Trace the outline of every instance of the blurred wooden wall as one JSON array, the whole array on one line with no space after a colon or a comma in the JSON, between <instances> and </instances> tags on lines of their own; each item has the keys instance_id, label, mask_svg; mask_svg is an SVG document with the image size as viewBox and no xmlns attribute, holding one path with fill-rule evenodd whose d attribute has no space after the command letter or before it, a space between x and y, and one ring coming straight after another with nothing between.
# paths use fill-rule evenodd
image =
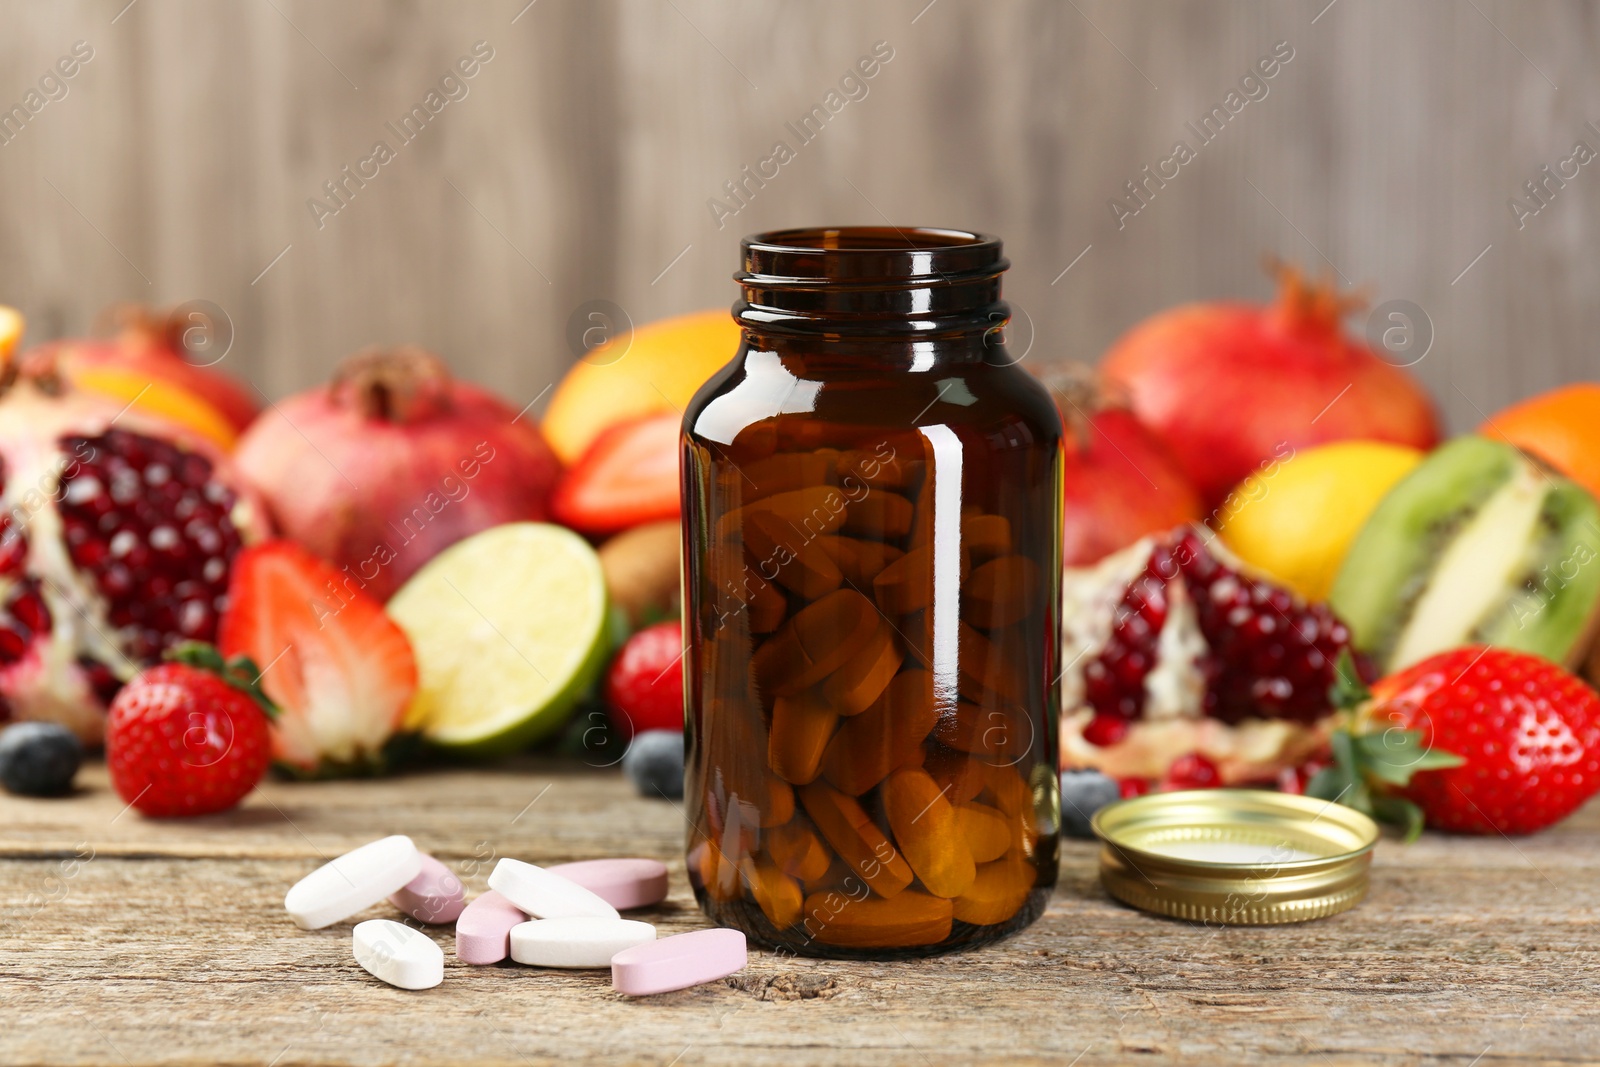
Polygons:
<instances>
[{"instance_id":1,"label":"blurred wooden wall","mask_svg":"<svg viewBox=\"0 0 1600 1067\"><path fill-rule=\"evenodd\" d=\"M99 0L0 3L0 106L16 103L83 40L94 54L0 150L0 298L29 312L34 340L85 330L110 301L210 299L229 312L237 337L223 365L274 396L321 380L338 357L370 342L420 342L523 403L537 397L571 360L566 323L587 301L612 301L638 322L696 307L729 305L740 234L792 224L893 222L971 227L1003 235L1014 263L1007 290L1036 335L1028 359L1094 359L1123 328L1163 306L1195 298L1264 297L1263 252L1334 271L1381 302L1407 300L1432 320L1433 347L1416 367L1460 429L1507 400L1600 371L1600 163L1581 167L1520 225L1507 202L1582 141L1600 151L1600 17L1594 4L1490 0L1137 3L1112 0L741 2L707 0L500 0L459 3L285 0ZM1135 215L1118 220L1108 202L1193 135L1190 129L1282 41L1294 54L1239 113ZM388 130L481 40L494 54L409 145ZM809 144L788 130L881 41L893 55ZM395 156L320 225L306 202L386 140ZM796 155L731 218L717 219L709 204L780 141Z\"/></svg>"}]
</instances>

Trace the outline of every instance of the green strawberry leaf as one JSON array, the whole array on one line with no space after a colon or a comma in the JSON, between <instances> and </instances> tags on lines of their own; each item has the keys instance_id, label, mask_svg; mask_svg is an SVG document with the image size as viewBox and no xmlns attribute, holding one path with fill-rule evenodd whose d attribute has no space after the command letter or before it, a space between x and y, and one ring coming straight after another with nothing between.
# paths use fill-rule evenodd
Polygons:
<instances>
[{"instance_id":1,"label":"green strawberry leaf","mask_svg":"<svg viewBox=\"0 0 1600 1067\"><path fill-rule=\"evenodd\" d=\"M1349 710L1356 708L1368 702L1371 698L1371 693L1361 678L1350 649L1346 647L1340 653L1335 665L1335 680L1330 690L1329 698L1331 706L1338 709Z\"/></svg>"},{"instance_id":2,"label":"green strawberry leaf","mask_svg":"<svg viewBox=\"0 0 1600 1067\"><path fill-rule=\"evenodd\" d=\"M1410 844L1419 837L1424 825L1423 812L1419 806L1406 798L1385 794L1380 794L1373 798L1373 814L1381 821L1401 828L1403 843Z\"/></svg>"},{"instance_id":3,"label":"green strawberry leaf","mask_svg":"<svg viewBox=\"0 0 1600 1067\"><path fill-rule=\"evenodd\" d=\"M280 710L259 685L263 673L251 657L242 655L226 660L214 646L203 642L189 641L176 645L165 653L164 660L180 663L214 674L229 685L247 696L258 705L269 720L276 718Z\"/></svg>"}]
</instances>

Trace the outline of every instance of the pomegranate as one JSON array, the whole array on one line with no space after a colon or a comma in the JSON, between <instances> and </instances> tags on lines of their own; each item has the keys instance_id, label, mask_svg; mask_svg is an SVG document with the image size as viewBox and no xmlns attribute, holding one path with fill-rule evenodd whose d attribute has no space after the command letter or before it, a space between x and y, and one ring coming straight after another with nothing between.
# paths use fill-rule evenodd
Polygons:
<instances>
[{"instance_id":1,"label":"pomegranate","mask_svg":"<svg viewBox=\"0 0 1600 1067\"><path fill-rule=\"evenodd\" d=\"M515 521L543 521L560 465L535 424L491 392L452 378L438 356L415 348L363 351L341 362L329 385L305 391L274 405L241 439L235 460L264 496L281 532L337 566L369 594L384 601L429 559L454 543L485 528Z\"/></svg>"},{"instance_id":2,"label":"pomegranate","mask_svg":"<svg viewBox=\"0 0 1600 1067\"><path fill-rule=\"evenodd\" d=\"M204 311L185 311L182 307L160 312L140 305L126 304L112 307L104 315L116 328L115 336L59 340L43 347L63 375L72 381L101 370L119 370L176 386L202 399L224 419L234 434L242 433L260 411L251 389L208 364L217 357L206 354L205 347L216 344L216 325Z\"/></svg>"},{"instance_id":3,"label":"pomegranate","mask_svg":"<svg viewBox=\"0 0 1600 1067\"><path fill-rule=\"evenodd\" d=\"M1334 710L1329 701L1338 656L1351 645L1348 627L1323 605L1305 603L1286 590L1247 572L1200 526L1185 526L1162 536L1147 538L1091 568L1069 569L1064 587L1064 662L1071 664L1063 680L1063 759L1071 766L1093 766L1112 776L1227 784L1268 780L1325 745Z\"/></svg>"},{"instance_id":4,"label":"pomegranate","mask_svg":"<svg viewBox=\"0 0 1600 1067\"><path fill-rule=\"evenodd\" d=\"M1202 512L1197 492L1162 444L1131 413L1124 397L1097 380L1091 368L1074 364L1044 372L1043 379L1056 398L1067 430L1064 484L1063 551L1065 566L1089 565L1145 536L1201 519Z\"/></svg>"},{"instance_id":5,"label":"pomegranate","mask_svg":"<svg viewBox=\"0 0 1600 1067\"><path fill-rule=\"evenodd\" d=\"M88 743L99 743L106 706L119 685L181 640L212 640L225 602L230 563L243 542L264 531L261 507L239 488L226 459L174 427L98 394L75 389L62 379L49 353L33 352L7 368L0 380L0 712L6 717L60 721Z\"/></svg>"},{"instance_id":6,"label":"pomegranate","mask_svg":"<svg viewBox=\"0 0 1600 1067\"><path fill-rule=\"evenodd\" d=\"M1413 378L1341 330L1341 317L1360 302L1339 294L1331 284L1310 284L1295 269L1279 264L1280 290L1277 304L1198 303L1167 310L1135 326L1112 347L1100 365L1103 375L1127 390L1133 410L1166 446L1199 491L1207 508L1217 506L1232 487L1278 451L1360 437L1429 449L1440 439L1439 422L1433 401Z\"/></svg>"}]
</instances>

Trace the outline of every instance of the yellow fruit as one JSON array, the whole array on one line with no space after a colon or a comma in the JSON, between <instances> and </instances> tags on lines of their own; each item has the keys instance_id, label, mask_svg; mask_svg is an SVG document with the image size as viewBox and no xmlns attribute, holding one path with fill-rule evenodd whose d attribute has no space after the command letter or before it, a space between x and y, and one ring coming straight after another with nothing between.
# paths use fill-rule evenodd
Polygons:
<instances>
[{"instance_id":1,"label":"yellow fruit","mask_svg":"<svg viewBox=\"0 0 1600 1067\"><path fill-rule=\"evenodd\" d=\"M1340 442L1304 450L1253 475L1235 488L1220 509L1220 531L1225 542L1241 559L1311 600L1324 601L1351 542L1381 498L1422 460L1423 452L1409 447L1374 441L1357 440Z\"/></svg>"},{"instance_id":2,"label":"yellow fruit","mask_svg":"<svg viewBox=\"0 0 1600 1067\"><path fill-rule=\"evenodd\" d=\"M575 462L602 431L619 422L674 409L681 412L698 388L737 353L741 332L727 310L707 310L646 324L587 353L557 385L541 427L549 443L565 465Z\"/></svg>"}]
</instances>

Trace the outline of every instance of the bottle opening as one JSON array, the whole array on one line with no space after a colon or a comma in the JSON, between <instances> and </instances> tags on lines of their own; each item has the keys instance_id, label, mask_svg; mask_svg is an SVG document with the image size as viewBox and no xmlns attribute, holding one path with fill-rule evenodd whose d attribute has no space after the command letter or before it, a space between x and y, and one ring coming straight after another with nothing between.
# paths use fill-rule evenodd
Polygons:
<instances>
[{"instance_id":1,"label":"bottle opening","mask_svg":"<svg viewBox=\"0 0 1600 1067\"><path fill-rule=\"evenodd\" d=\"M804 333L833 332L881 335L904 335L991 327L1009 314L1000 297L1000 276L1009 266L997 236L944 228L872 226L796 228L749 236L742 241L743 270L735 275L744 297L734 308L734 317L751 330Z\"/></svg>"}]
</instances>

